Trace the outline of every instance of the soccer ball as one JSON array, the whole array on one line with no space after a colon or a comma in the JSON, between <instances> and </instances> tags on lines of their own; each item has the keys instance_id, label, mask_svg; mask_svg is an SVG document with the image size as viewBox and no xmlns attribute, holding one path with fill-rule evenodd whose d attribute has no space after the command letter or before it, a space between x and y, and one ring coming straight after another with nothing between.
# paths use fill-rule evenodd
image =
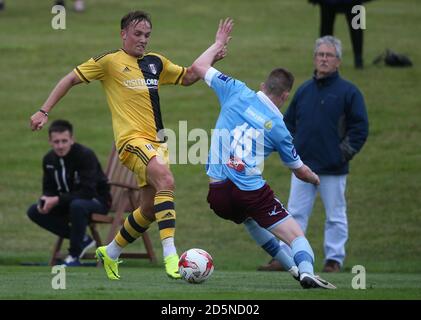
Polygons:
<instances>
[{"instance_id":1,"label":"soccer ball","mask_svg":"<svg viewBox=\"0 0 421 320\"><path fill-rule=\"evenodd\" d=\"M188 250L182 254L179 260L178 267L179 265L179 272L182 278L186 281L190 283L202 283L210 277L213 272L214 268L213 260L209 253L201 249L194 248Z\"/></svg>"}]
</instances>

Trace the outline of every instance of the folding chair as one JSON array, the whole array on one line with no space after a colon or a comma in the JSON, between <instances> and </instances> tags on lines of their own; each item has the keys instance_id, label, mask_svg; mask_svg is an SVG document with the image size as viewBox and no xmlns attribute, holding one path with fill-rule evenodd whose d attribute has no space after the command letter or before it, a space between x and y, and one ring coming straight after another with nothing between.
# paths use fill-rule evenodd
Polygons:
<instances>
[{"instance_id":1,"label":"folding chair","mask_svg":"<svg viewBox=\"0 0 421 320\"><path fill-rule=\"evenodd\" d=\"M112 206L108 215L92 213L89 228L93 238L96 242L96 247L103 246L97 227L98 224L111 224L107 239L107 243L111 242L123 224L125 219L125 213L130 213L138 207L140 202L140 194L135 175L129 170L121 164L118 158L118 154L114 146L113 147L109 157L106 173L111 188L112 202ZM156 258L150 238L147 232L143 232L142 236L146 252L139 252L121 253L120 258L129 258L148 259L155 264ZM49 264L54 265L62 256L60 252L63 241L63 237L58 237L54 246L51 258ZM94 259L94 253L86 253L81 259Z\"/></svg>"}]
</instances>

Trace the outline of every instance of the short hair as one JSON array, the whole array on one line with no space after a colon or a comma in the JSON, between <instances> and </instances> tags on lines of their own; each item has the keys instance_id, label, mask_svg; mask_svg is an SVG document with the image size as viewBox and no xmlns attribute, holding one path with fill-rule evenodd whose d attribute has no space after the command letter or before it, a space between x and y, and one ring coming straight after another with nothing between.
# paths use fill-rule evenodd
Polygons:
<instances>
[{"instance_id":1,"label":"short hair","mask_svg":"<svg viewBox=\"0 0 421 320\"><path fill-rule=\"evenodd\" d=\"M142 21L147 21L150 25L151 29L152 28L152 24L151 19L149 14L143 11L132 11L125 15L121 20L121 30L126 29L133 21L136 24Z\"/></svg>"},{"instance_id":2,"label":"short hair","mask_svg":"<svg viewBox=\"0 0 421 320\"><path fill-rule=\"evenodd\" d=\"M329 46L333 46L335 49L337 58L342 59L342 45L340 40L339 39L329 35L320 38L316 40L314 50L314 54L315 56L319 48L322 44L325 44Z\"/></svg>"},{"instance_id":3,"label":"short hair","mask_svg":"<svg viewBox=\"0 0 421 320\"><path fill-rule=\"evenodd\" d=\"M273 95L280 96L286 91L290 91L293 85L294 80L294 76L291 72L284 68L277 68L272 70L269 75L265 82L265 87L266 93Z\"/></svg>"},{"instance_id":4,"label":"short hair","mask_svg":"<svg viewBox=\"0 0 421 320\"><path fill-rule=\"evenodd\" d=\"M61 132L69 131L71 136L72 134L73 136L73 127L71 123L69 121L65 120L56 120L51 123L51 124L48 131L50 137L51 133L56 132L63 133Z\"/></svg>"}]
</instances>

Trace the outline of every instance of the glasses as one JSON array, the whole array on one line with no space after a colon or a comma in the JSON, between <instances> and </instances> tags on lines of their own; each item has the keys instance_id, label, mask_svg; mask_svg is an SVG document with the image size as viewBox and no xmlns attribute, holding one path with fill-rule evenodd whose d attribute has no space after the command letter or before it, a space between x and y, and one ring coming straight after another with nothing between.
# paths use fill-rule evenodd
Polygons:
<instances>
[{"instance_id":1,"label":"glasses","mask_svg":"<svg viewBox=\"0 0 421 320\"><path fill-rule=\"evenodd\" d=\"M329 52L316 52L316 57L321 58L325 57L328 58L332 58L337 57L337 55L333 53Z\"/></svg>"}]
</instances>

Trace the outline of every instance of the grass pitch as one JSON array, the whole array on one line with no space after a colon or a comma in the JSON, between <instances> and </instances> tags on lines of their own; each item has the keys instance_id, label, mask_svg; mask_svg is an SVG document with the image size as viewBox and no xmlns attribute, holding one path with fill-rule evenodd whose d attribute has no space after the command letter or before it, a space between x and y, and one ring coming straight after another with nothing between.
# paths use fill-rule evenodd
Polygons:
<instances>
[{"instance_id":1,"label":"grass pitch","mask_svg":"<svg viewBox=\"0 0 421 320\"><path fill-rule=\"evenodd\" d=\"M6 0L6 10L0 13L0 103L2 112L0 136L0 299L295 299L420 299L421 249L421 127L420 123L421 45L418 29L421 18L421 2L417 0L394 0L373 1L366 4L366 30L364 36L365 70L354 70L349 36L344 16L337 16L334 34L343 41L343 61L340 71L342 76L354 82L365 96L370 122L370 135L363 149L352 162L347 188L349 235L344 273L327 277L340 287L335 292L317 291L303 291L286 273L254 273L257 266L268 261L268 256L254 244L243 228L217 218L209 209L206 202L207 184L204 165L176 165L172 167L177 186L176 195L177 221L176 242L179 252L196 246L212 253L216 266L215 274L207 283L197 286L168 280L159 266L155 268L144 262L129 262L122 267L123 280L117 283L107 281L102 271L93 268L69 269L66 291L51 290L51 269L47 267L18 267L23 262L47 262L55 238L29 221L25 213L28 206L36 201L41 191L41 159L48 148L46 130L34 133L28 129L29 118L45 100L56 82L78 64L105 51L120 47L119 22L123 15L132 9L142 9L152 13L153 29L149 50L161 53L177 64L188 66L214 39L218 19L228 16L234 17L235 25L227 59L218 63L217 68L246 82L249 87L256 89L270 70L277 66L287 67L296 77L293 91L312 74L312 50L319 28L319 9L304 0L165 1L161 0L89 0L83 15L67 10L66 30L51 29L51 0L36 1ZM88 85L80 85L73 89L50 114L50 121L61 118L69 119L74 124L77 141L93 148L105 166L112 141L111 119L101 86L98 82ZM188 129L201 128L210 133L218 113L217 100L212 91L202 82L187 88L163 86L160 92L162 114L165 126L178 132L179 121L187 121ZM285 205L289 194L290 172L280 165L278 156L274 155L266 161L264 176ZM316 271L320 271L323 263L324 210L318 198L307 234L316 255ZM387 48L406 54L414 61L414 68L397 69L371 65L371 60ZM367 290L351 290L352 269L353 265L364 265L367 271ZM158 258L162 255L157 227L152 226L150 233ZM128 250L140 247L136 242Z\"/></svg>"},{"instance_id":2,"label":"grass pitch","mask_svg":"<svg viewBox=\"0 0 421 320\"><path fill-rule=\"evenodd\" d=\"M97 299L125 300L129 299L152 300L162 299L167 300L224 300L243 299L258 300L281 299L327 299L331 300L342 299L421 299L421 275L417 274L397 273L367 273L365 290L361 289L356 290L352 288L352 278L356 275L351 273L329 274L321 274L327 279L336 285L338 289L334 290L305 290L286 272L229 271L216 269L209 280L201 284L190 284L182 280L174 280L167 278L163 268L156 268L120 267L120 273L123 278L119 281L111 281L107 279L102 268L89 267L71 268L66 268L66 289L56 290L52 288L53 275L50 267L14 267L0 267L1 278L0 299L74 299L78 300Z\"/></svg>"}]
</instances>

